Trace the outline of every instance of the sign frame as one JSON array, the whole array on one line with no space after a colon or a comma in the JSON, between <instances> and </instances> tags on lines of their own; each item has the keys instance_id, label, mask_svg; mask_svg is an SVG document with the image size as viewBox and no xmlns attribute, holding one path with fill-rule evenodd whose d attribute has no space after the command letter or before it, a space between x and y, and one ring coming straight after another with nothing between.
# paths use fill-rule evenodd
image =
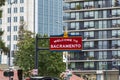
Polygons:
<instances>
[{"instance_id":1,"label":"sign frame","mask_svg":"<svg viewBox=\"0 0 120 80\"><path fill-rule=\"evenodd\" d=\"M53 51L78 51L82 50L82 36L71 36L67 37L50 37L50 44L49 49Z\"/></svg>"}]
</instances>

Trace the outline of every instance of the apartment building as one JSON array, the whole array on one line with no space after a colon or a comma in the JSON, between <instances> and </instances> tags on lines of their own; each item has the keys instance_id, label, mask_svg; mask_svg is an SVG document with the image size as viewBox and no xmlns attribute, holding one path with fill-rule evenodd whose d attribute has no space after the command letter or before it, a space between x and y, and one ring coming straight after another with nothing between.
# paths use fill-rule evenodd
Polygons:
<instances>
[{"instance_id":1,"label":"apartment building","mask_svg":"<svg viewBox=\"0 0 120 80\"><path fill-rule=\"evenodd\" d=\"M3 41L4 41L6 46L11 48L12 53L12 57L14 55L13 51L17 50L17 45L18 36L19 26L21 25L21 21L23 21L24 25L24 28L34 33L43 34L41 35L47 34L48 36L51 35L57 35L62 33L62 7L61 8L63 0L6 0L5 4L6 5L2 7L3 12L2 19L1 18L2 22L0 26L0 27L4 32L3 36L2 37ZM8 61L3 59L1 62L1 63L4 61L7 61L3 63L7 64L8 62ZM59 23L56 23L56 21L59 21ZM12 59L11 63L13 61Z\"/></svg>"},{"instance_id":2,"label":"apartment building","mask_svg":"<svg viewBox=\"0 0 120 80\"><path fill-rule=\"evenodd\" d=\"M63 20L64 18L64 23L66 23L69 34L74 35L81 35L83 39L83 50L80 52L69 52L70 57L68 58L69 68L71 70L77 74L78 75L83 77L84 79L89 80L118 80L119 71L120 65L120 0L64 0L64 4L63 9L64 15Z\"/></svg>"}]
</instances>

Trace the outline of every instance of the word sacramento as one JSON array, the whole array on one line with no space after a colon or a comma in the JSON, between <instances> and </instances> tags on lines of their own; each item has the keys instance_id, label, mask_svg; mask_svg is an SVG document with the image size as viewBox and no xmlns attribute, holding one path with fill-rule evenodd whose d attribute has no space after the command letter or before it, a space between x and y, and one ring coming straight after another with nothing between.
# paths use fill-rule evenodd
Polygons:
<instances>
[{"instance_id":1,"label":"word sacramento","mask_svg":"<svg viewBox=\"0 0 120 80\"><path fill-rule=\"evenodd\" d=\"M81 44L53 44L55 45L51 45L51 48L81 48Z\"/></svg>"}]
</instances>

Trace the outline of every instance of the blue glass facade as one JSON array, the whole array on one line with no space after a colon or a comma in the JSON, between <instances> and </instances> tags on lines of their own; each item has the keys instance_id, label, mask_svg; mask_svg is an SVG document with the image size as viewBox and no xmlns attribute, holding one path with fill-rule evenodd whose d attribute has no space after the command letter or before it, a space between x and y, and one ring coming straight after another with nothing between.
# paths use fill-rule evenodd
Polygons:
<instances>
[{"instance_id":1,"label":"blue glass facade","mask_svg":"<svg viewBox=\"0 0 120 80\"><path fill-rule=\"evenodd\" d=\"M38 16L37 19L38 17L38 32L37 30L38 33L44 35L42 34L53 35L57 35L62 34L63 27L62 26L62 0L38 0L38 8L37 6L38 10L38 14L37 12ZM57 23L58 22L60 23Z\"/></svg>"}]
</instances>

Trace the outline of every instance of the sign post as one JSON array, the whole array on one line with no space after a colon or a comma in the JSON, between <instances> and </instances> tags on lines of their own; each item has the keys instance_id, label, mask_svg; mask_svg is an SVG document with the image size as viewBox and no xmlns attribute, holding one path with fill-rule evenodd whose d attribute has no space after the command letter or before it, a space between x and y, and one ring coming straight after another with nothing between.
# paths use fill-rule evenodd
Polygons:
<instances>
[{"instance_id":1,"label":"sign post","mask_svg":"<svg viewBox=\"0 0 120 80\"><path fill-rule=\"evenodd\" d=\"M36 39L35 43L36 41L35 45L36 43L35 48L35 69L33 70L33 74L36 75L38 75L38 51L40 50L44 50L59 51L78 51L82 50L82 37L80 36L75 36L77 35L73 36L68 36L68 32L66 31L65 31L63 36L59 36L58 38L58 36L54 36L49 38L39 38L36 34ZM49 39L50 43L50 44L49 48L39 48L38 45L38 40L40 39ZM66 65L68 61L67 59L66 63Z\"/></svg>"},{"instance_id":2,"label":"sign post","mask_svg":"<svg viewBox=\"0 0 120 80\"><path fill-rule=\"evenodd\" d=\"M80 36L68 36L68 35L67 31L65 31L63 36L61 37L56 36L54 37L50 37L50 50L53 51L65 51L65 53L67 53L65 56L66 56L66 66L65 80L69 80L72 75L72 73L68 68L68 59L67 55L68 56L68 51L78 51L82 50L82 37Z\"/></svg>"}]
</instances>

